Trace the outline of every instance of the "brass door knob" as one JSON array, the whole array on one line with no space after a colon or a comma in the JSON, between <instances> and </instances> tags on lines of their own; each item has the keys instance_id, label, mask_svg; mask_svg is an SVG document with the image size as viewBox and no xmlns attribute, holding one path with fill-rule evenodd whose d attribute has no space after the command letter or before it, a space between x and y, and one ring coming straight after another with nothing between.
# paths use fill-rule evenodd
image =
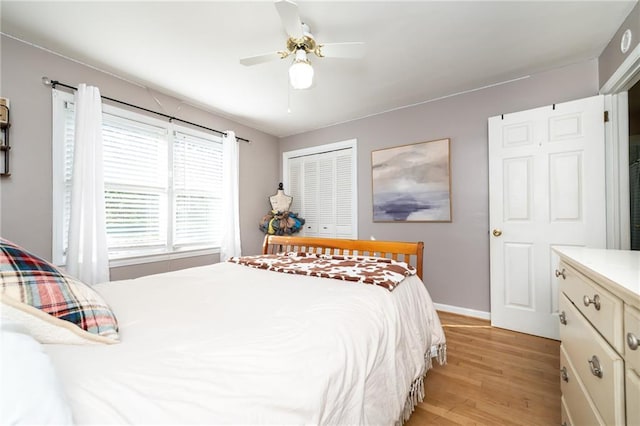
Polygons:
<instances>
[{"instance_id":1,"label":"brass door knob","mask_svg":"<svg viewBox=\"0 0 640 426\"><path fill-rule=\"evenodd\" d=\"M498 237L502 235L502 231L499 229L494 229L492 232L495 237Z\"/></svg>"}]
</instances>

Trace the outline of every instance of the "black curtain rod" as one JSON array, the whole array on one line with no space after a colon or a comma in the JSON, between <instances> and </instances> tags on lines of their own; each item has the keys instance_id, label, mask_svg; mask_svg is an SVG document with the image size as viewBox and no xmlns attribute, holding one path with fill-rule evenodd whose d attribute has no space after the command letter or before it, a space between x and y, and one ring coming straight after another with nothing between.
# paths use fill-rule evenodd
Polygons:
<instances>
[{"instance_id":1,"label":"black curtain rod","mask_svg":"<svg viewBox=\"0 0 640 426\"><path fill-rule=\"evenodd\" d=\"M177 121L193 126L227 136L226 132L221 131L175 117L132 104L112 98L105 96L101 96L101 98L109 101L124 105L141 110L164 117L172 121ZM53 89L57 86L61 86L73 90L77 90L77 87L62 83L56 80L50 80L49 83ZM236 139L239 140L250 143L250 140L236 136ZM46 77L42 79L46 85L48 80Z\"/></svg>"}]
</instances>

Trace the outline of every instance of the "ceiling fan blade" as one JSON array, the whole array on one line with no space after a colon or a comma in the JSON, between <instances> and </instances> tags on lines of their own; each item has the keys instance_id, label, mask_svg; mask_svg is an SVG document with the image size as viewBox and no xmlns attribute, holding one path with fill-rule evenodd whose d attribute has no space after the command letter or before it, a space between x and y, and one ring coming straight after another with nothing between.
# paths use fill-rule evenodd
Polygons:
<instances>
[{"instance_id":1,"label":"ceiling fan blade","mask_svg":"<svg viewBox=\"0 0 640 426\"><path fill-rule=\"evenodd\" d=\"M345 42L341 43L331 43L321 44L320 48L320 52L323 57L338 58L362 58L366 51L364 42Z\"/></svg>"},{"instance_id":2,"label":"ceiling fan blade","mask_svg":"<svg viewBox=\"0 0 640 426\"><path fill-rule=\"evenodd\" d=\"M268 53L249 57L246 57L239 60L242 65L249 66L256 65L262 63L268 62L274 60L279 59L283 56L278 52L272 52Z\"/></svg>"},{"instance_id":3,"label":"ceiling fan blade","mask_svg":"<svg viewBox=\"0 0 640 426\"><path fill-rule=\"evenodd\" d=\"M302 24L299 15L297 4L289 0L279 0L275 2L275 6L280 16L284 28L287 34L295 39L299 39L303 37Z\"/></svg>"}]
</instances>

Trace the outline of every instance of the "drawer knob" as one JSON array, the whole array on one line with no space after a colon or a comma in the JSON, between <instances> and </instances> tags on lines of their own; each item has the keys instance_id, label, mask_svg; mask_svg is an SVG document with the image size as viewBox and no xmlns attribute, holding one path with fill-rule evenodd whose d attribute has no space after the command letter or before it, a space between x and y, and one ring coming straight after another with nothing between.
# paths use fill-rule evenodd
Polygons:
<instances>
[{"instance_id":1,"label":"drawer knob","mask_svg":"<svg viewBox=\"0 0 640 426\"><path fill-rule=\"evenodd\" d=\"M628 346L631 350L637 350L640 345L640 341L637 336L636 337L633 333L629 332L626 337Z\"/></svg>"},{"instance_id":2,"label":"drawer knob","mask_svg":"<svg viewBox=\"0 0 640 426\"><path fill-rule=\"evenodd\" d=\"M591 304L593 304L596 310L600 310L601 306L600 299L599 295L595 294L591 299L588 295L584 295L583 300L584 305L587 307Z\"/></svg>"},{"instance_id":3,"label":"drawer knob","mask_svg":"<svg viewBox=\"0 0 640 426\"><path fill-rule=\"evenodd\" d=\"M566 325L567 323L566 315L565 311L562 311L559 315L559 320L561 324Z\"/></svg>"},{"instance_id":4,"label":"drawer knob","mask_svg":"<svg viewBox=\"0 0 640 426\"><path fill-rule=\"evenodd\" d=\"M565 269L564 267L560 272L557 268L555 271L555 277L557 278L561 277L566 280Z\"/></svg>"},{"instance_id":5,"label":"drawer knob","mask_svg":"<svg viewBox=\"0 0 640 426\"><path fill-rule=\"evenodd\" d=\"M599 360L595 354L588 362L590 367L591 373L595 376L599 378L603 378L603 373Z\"/></svg>"},{"instance_id":6,"label":"drawer knob","mask_svg":"<svg viewBox=\"0 0 640 426\"><path fill-rule=\"evenodd\" d=\"M567 371L566 367L563 366L560 370L561 375L561 379L565 382L568 382L569 380Z\"/></svg>"}]
</instances>

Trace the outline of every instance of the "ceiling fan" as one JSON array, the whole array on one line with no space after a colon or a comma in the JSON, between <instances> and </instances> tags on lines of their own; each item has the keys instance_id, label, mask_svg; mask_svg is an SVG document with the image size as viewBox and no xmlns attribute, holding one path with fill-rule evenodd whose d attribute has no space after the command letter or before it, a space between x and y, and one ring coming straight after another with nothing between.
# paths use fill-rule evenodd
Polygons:
<instances>
[{"instance_id":1,"label":"ceiling fan","mask_svg":"<svg viewBox=\"0 0 640 426\"><path fill-rule=\"evenodd\" d=\"M291 86L295 89L306 89L312 86L314 71L307 56L312 53L319 58L327 57L338 58L363 58L365 50L363 42L326 43L322 44L318 43L310 32L309 26L300 20L297 4L290 0L279 0L274 3L279 14L284 28L288 36L286 43L286 49L279 51L248 57L240 59L241 65L250 66L278 59L283 59L293 55L293 61L289 69L289 79Z\"/></svg>"}]
</instances>

